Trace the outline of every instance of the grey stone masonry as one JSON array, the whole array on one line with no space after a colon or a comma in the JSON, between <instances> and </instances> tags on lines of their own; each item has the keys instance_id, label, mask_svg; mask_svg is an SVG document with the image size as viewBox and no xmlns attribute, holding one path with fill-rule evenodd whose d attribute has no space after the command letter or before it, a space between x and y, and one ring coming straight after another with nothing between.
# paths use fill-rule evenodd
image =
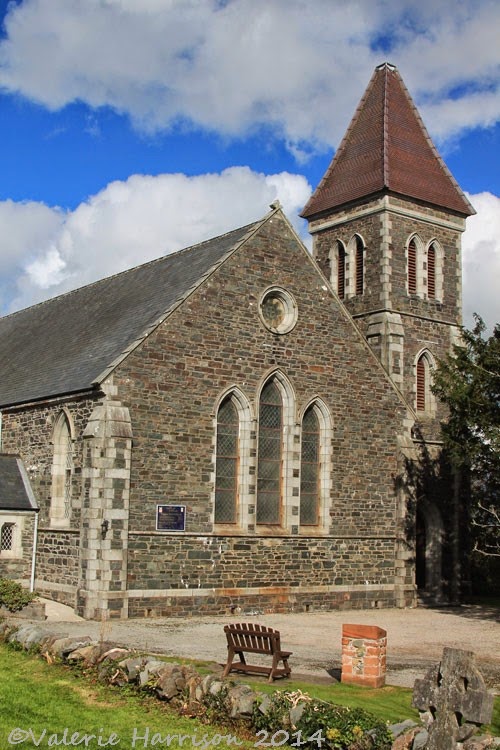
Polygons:
<instances>
[{"instance_id":1,"label":"grey stone masonry","mask_svg":"<svg viewBox=\"0 0 500 750\"><path fill-rule=\"evenodd\" d=\"M78 595L77 611L85 617L93 619L127 616L127 599L124 593L127 586L127 554L131 448L132 432L129 411L109 395L94 409L84 433L85 447L85 464L83 472L83 490L81 537L81 580ZM115 390L109 383L105 388L110 394Z\"/></svg>"}]
</instances>

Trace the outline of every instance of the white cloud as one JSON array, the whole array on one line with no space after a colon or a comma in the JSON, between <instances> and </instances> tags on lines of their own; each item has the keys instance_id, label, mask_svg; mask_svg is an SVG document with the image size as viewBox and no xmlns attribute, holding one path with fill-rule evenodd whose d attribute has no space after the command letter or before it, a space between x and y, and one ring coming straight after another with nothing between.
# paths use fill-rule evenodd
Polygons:
<instances>
[{"instance_id":1,"label":"white cloud","mask_svg":"<svg viewBox=\"0 0 500 750\"><path fill-rule=\"evenodd\" d=\"M11 309L17 309L198 242L258 219L265 215L271 202L278 198L298 230L302 232L304 225L297 213L309 199L311 188L303 176L284 173L267 176L253 172L248 167L233 167L220 173L189 177L182 174L166 174L155 176L134 175L125 182L115 181L65 216L40 204L29 204L18 210L17 223L12 210L11 234L22 237L26 225L33 225L32 235L6 246L7 259L15 254L17 258L17 267L10 266L10 290L7 296ZM52 225L43 233L42 219L47 215L53 219ZM38 249L34 252L33 237L38 237ZM0 219L3 206L0 202Z\"/></svg>"},{"instance_id":2,"label":"white cloud","mask_svg":"<svg viewBox=\"0 0 500 750\"><path fill-rule=\"evenodd\" d=\"M483 318L490 332L496 323L500 323L500 298L499 293L500 271L500 197L486 192L469 196L477 214L467 219L467 229L463 237L464 317L464 323L468 328L474 324L472 315L475 311Z\"/></svg>"},{"instance_id":3,"label":"white cloud","mask_svg":"<svg viewBox=\"0 0 500 750\"><path fill-rule=\"evenodd\" d=\"M21 276L26 265L34 259L39 248L47 246L58 231L64 220L64 213L58 209L50 208L40 203L32 202L15 202L11 200L0 202L0 225L2 229L2 239L0 245L0 312L5 312L16 293L16 285L12 282Z\"/></svg>"},{"instance_id":4,"label":"white cloud","mask_svg":"<svg viewBox=\"0 0 500 750\"><path fill-rule=\"evenodd\" d=\"M303 154L300 142L336 144L365 86L366 73L388 56L401 70L410 88L425 105L424 115L431 132L444 138L465 127L485 126L499 119L497 31L500 25L500 4L489 0L401 0L395 4L380 0L340 2L325 0L230 0L224 4L215 0L28 0L12 6L6 20L6 38L0 45L0 85L56 109L78 99L94 107L109 106L130 116L136 127L149 131L190 123L236 137L262 124L276 128L294 153Z\"/></svg>"},{"instance_id":5,"label":"white cloud","mask_svg":"<svg viewBox=\"0 0 500 750\"><path fill-rule=\"evenodd\" d=\"M40 203L34 202L17 202L10 200L0 202L0 225L2 229L2 237L0 255L0 276L4 276L20 270L20 258L23 261L49 240L61 224L64 218L64 213L57 209L50 208Z\"/></svg>"},{"instance_id":6,"label":"white cloud","mask_svg":"<svg viewBox=\"0 0 500 750\"><path fill-rule=\"evenodd\" d=\"M0 269L3 280L3 307L20 308L203 240L259 218L267 212L269 204L278 197L300 235L307 239L305 224L297 215L308 199L312 190L303 176L285 173L266 175L256 173L245 167L233 167L220 173L189 177L182 174L166 174L155 176L134 175L125 182L114 182L67 214L37 203L17 204L11 201L0 203L0 222L5 229L0 254ZM490 329L500 320L500 297L497 292L500 275L500 198L488 192L468 196L478 213L467 220L467 230L463 236L464 322L469 328L472 324L472 312L480 313Z\"/></svg>"}]
</instances>

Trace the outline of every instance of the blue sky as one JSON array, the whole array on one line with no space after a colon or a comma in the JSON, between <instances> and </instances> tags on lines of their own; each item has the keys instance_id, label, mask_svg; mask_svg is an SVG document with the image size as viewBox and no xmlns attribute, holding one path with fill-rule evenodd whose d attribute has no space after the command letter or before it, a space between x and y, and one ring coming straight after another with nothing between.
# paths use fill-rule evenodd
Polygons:
<instances>
[{"instance_id":1,"label":"blue sky","mask_svg":"<svg viewBox=\"0 0 500 750\"><path fill-rule=\"evenodd\" d=\"M498 40L500 5L496 0L441 0L436 8L433 0L144 0L0 0L0 227L0 311L8 312L217 234L262 216L277 196L305 241L309 235L298 214L326 169L376 65L387 60L397 66L442 156L477 210L464 236L464 319L470 325L472 311L479 312L490 326L500 320L500 54Z\"/></svg>"}]
</instances>

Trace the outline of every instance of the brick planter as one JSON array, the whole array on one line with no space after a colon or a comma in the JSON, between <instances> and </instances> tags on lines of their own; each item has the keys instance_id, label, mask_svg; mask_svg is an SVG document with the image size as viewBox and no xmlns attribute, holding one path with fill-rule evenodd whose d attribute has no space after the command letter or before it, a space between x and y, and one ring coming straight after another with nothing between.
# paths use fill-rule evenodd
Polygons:
<instances>
[{"instance_id":1,"label":"brick planter","mask_svg":"<svg viewBox=\"0 0 500 750\"><path fill-rule=\"evenodd\" d=\"M367 625L345 624L342 629L342 668L341 681L345 683L364 685L370 687L381 687L385 685L386 673L387 632L378 626Z\"/></svg>"}]
</instances>

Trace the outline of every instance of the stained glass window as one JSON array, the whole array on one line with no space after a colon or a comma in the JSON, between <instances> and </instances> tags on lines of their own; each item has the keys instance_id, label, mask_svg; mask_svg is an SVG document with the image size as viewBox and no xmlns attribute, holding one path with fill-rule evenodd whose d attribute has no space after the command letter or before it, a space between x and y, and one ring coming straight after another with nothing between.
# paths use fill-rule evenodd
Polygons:
<instances>
[{"instance_id":1,"label":"stained glass window","mask_svg":"<svg viewBox=\"0 0 500 750\"><path fill-rule=\"evenodd\" d=\"M239 421L238 412L233 400L229 397L223 401L219 408L217 418L217 440L215 492L215 523L236 523L238 488L238 459Z\"/></svg>"},{"instance_id":2,"label":"stained glass window","mask_svg":"<svg viewBox=\"0 0 500 750\"><path fill-rule=\"evenodd\" d=\"M259 407L258 466L257 489L257 523L264 524L280 524L280 518L282 479L283 425L283 406L281 394L275 382L269 381L262 390Z\"/></svg>"},{"instance_id":3,"label":"stained glass window","mask_svg":"<svg viewBox=\"0 0 500 750\"><path fill-rule=\"evenodd\" d=\"M313 525L318 523L319 497L320 453L320 427L318 418L314 407L310 407L306 412L302 421L300 491L300 525Z\"/></svg>"}]
</instances>

